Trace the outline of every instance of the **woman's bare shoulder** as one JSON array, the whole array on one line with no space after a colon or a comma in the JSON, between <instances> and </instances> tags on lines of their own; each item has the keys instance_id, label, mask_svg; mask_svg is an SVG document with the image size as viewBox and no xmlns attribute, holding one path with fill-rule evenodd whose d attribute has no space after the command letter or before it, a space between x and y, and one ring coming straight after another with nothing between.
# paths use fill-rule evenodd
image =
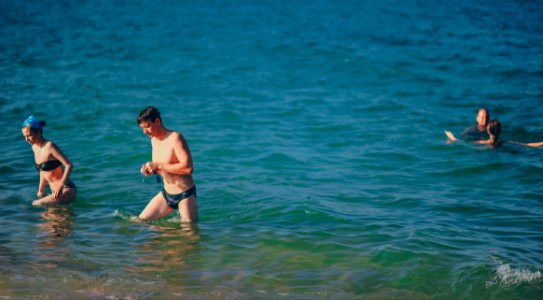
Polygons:
<instances>
[{"instance_id":1,"label":"woman's bare shoulder","mask_svg":"<svg viewBox=\"0 0 543 300\"><path fill-rule=\"evenodd\" d=\"M57 147L55 143L52 141L51 140L47 140L45 143L44 148L48 150L50 150Z\"/></svg>"}]
</instances>

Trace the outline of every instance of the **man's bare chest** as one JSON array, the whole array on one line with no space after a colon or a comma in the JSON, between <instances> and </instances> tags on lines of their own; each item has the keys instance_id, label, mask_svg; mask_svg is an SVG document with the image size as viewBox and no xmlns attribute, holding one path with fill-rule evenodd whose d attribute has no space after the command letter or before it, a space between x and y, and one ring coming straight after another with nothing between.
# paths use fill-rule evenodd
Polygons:
<instances>
[{"instance_id":1,"label":"man's bare chest","mask_svg":"<svg viewBox=\"0 0 543 300\"><path fill-rule=\"evenodd\" d=\"M155 162L161 162L170 163L175 162L177 161L173 147L166 142L162 142L158 143L158 142L153 144L152 155L152 160Z\"/></svg>"}]
</instances>

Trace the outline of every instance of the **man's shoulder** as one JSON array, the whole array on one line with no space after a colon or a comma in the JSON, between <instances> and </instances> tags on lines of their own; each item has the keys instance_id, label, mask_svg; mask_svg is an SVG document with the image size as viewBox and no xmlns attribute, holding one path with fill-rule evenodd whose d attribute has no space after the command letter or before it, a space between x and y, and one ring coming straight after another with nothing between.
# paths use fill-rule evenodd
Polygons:
<instances>
[{"instance_id":1,"label":"man's shoulder","mask_svg":"<svg viewBox=\"0 0 543 300\"><path fill-rule=\"evenodd\" d=\"M469 127L464 130L463 133L471 133L478 132L478 128L477 125L473 125Z\"/></svg>"},{"instance_id":2,"label":"man's shoulder","mask_svg":"<svg viewBox=\"0 0 543 300\"><path fill-rule=\"evenodd\" d=\"M461 135L464 139L469 140L478 140L487 139L488 135L486 131L479 131L477 125L475 125L468 128L461 133Z\"/></svg>"},{"instance_id":3,"label":"man's shoulder","mask_svg":"<svg viewBox=\"0 0 543 300\"><path fill-rule=\"evenodd\" d=\"M170 135L168 136L168 140L172 143L177 143L181 141L181 142L183 141L183 137L181 133L177 131L171 131Z\"/></svg>"},{"instance_id":4,"label":"man's shoulder","mask_svg":"<svg viewBox=\"0 0 543 300\"><path fill-rule=\"evenodd\" d=\"M174 139L178 139L182 136L180 132L176 131L171 131L171 133L169 137L169 138Z\"/></svg>"}]
</instances>

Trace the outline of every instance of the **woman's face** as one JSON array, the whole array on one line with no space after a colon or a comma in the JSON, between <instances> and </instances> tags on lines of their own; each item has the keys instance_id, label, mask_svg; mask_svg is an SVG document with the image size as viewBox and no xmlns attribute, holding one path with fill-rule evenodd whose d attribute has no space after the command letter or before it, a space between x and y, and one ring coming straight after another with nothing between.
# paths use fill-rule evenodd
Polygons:
<instances>
[{"instance_id":1,"label":"woman's face","mask_svg":"<svg viewBox=\"0 0 543 300\"><path fill-rule=\"evenodd\" d=\"M22 128L22 133L25 138L26 141L32 145L36 143L39 139L39 134L38 132L34 132L34 133L29 129L31 128L27 126Z\"/></svg>"}]
</instances>

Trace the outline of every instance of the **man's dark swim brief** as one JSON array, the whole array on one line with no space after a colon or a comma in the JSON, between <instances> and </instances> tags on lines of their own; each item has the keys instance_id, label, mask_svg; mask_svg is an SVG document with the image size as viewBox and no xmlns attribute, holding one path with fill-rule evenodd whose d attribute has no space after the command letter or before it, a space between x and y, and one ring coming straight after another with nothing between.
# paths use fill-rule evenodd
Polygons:
<instances>
[{"instance_id":1,"label":"man's dark swim brief","mask_svg":"<svg viewBox=\"0 0 543 300\"><path fill-rule=\"evenodd\" d=\"M168 206L174 209L178 208L179 204L182 200L187 198L193 195L196 196L196 187L194 184L194 186L187 190L179 194L170 194L166 192L164 188L162 190L162 194L164 197L166 201Z\"/></svg>"}]
</instances>

